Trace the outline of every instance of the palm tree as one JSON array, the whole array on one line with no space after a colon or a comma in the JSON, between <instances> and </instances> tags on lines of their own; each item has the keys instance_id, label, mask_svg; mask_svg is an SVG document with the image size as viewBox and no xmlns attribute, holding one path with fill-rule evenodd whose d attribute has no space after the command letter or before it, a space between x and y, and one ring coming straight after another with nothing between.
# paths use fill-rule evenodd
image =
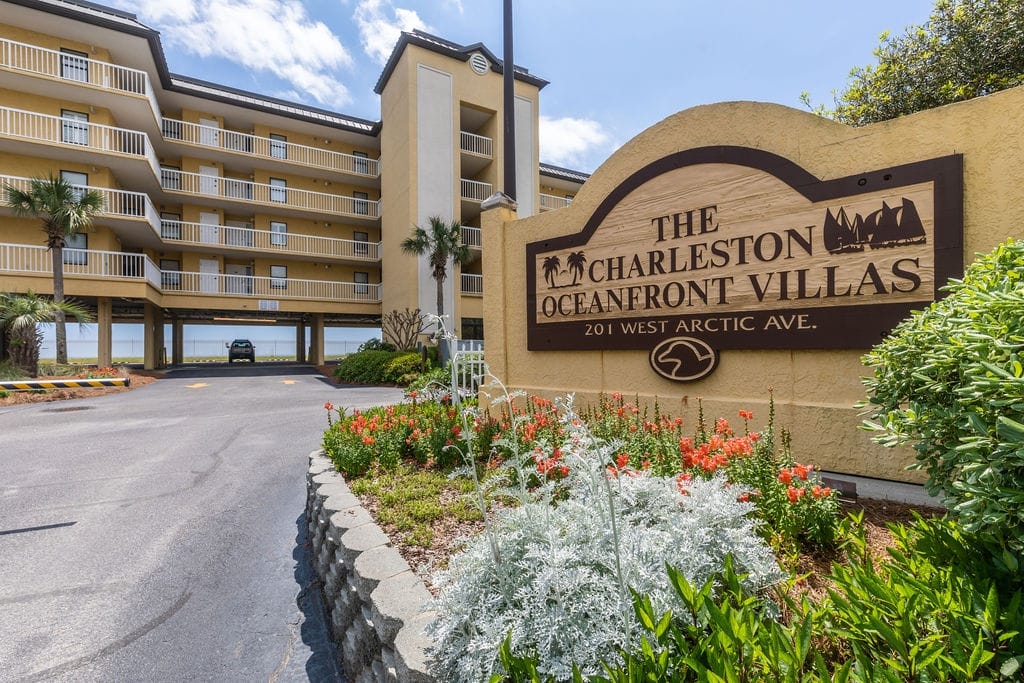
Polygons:
<instances>
[{"instance_id":1,"label":"palm tree","mask_svg":"<svg viewBox=\"0 0 1024 683\"><path fill-rule=\"evenodd\" d=\"M578 279L583 277L584 269L584 265L586 262L586 258L583 251L569 253L566 264L573 273L573 278L572 285L574 286L578 283Z\"/></svg>"},{"instance_id":2,"label":"palm tree","mask_svg":"<svg viewBox=\"0 0 1024 683\"><path fill-rule=\"evenodd\" d=\"M544 272L544 279L549 282L551 288L555 288L556 284L555 279L561 265L560 257L556 256L549 256L544 258L542 267Z\"/></svg>"},{"instance_id":3,"label":"palm tree","mask_svg":"<svg viewBox=\"0 0 1024 683\"><path fill-rule=\"evenodd\" d=\"M84 190L74 186L65 179L51 175L46 178L32 178L28 192L9 185L5 186L5 202L17 215L38 218L42 221L47 244L52 256L54 319L56 326L56 359L58 364L67 364L66 318L65 311L61 306L65 299L64 294L63 251L66 239L88 228L92 223L93 216L103 208L103 195L95 190Z\"/></svg>"},{"instance_id":4,"label":"palm tree","mask_svg":"<svg viewBox=\"0 0 1024 683\"><path fill-rule=\"evenodd\" d=\"M36 376L38 372L39 347L43 336L37 330L37 323L54 321L59 313L63 317L70 315L81 324L93 321L89 311L76 301L70 300L59 302L40 296L29 290L26 294L0 293L0 334L6 338L9 357L12 363L31 376Z\"/></svg>"},{"instance_id":5,"label":"palm tree","mask_svg":"<svg viewBox=\"0 0 1024 683\"><path fill-rule=\"evenodd\" d=\"M429 219L429 228L415 227L411 236L401 242L402 251L419 256L427 255L437 287L437 316L444 316L443 297L443 282L447 277L449 260L456 264L465 265L469 262L471 254L470 249L461 242L461 224L457 221L447 222L439 216L433 216Z\"/></svg>"}]
</instances>

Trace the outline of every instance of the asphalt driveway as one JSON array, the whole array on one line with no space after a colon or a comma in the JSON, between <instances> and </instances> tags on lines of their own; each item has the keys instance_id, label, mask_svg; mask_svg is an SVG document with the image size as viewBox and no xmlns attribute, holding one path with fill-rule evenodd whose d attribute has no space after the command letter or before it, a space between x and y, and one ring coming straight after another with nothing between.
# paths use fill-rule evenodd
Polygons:
<instances>
[{"instance_id":1,"label":"asphalt driveway","mask_svg":"<svg viewBox=\"0 0 1024 683\"><path fill-rule=\"evenodd\" d=\"M259 363L182 368L152 385L122 394L0 409L0 680L151 681L252 681L339 680L304 547L305 465L326 423L323 402L356 408L401 400L399 389L333 387L307 366Z\"/></svg>"}]
</instances>

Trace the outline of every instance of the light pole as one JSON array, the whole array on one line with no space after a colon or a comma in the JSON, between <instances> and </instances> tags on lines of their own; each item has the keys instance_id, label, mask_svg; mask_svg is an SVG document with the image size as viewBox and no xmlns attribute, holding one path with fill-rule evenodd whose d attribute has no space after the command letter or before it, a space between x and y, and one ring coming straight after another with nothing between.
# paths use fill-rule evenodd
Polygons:
<instances>
[{"instance_id":1,"label":"light pole","mask_svg":"<svg viewBox=\"0 0 1024 683\"><path fill-rule=\"evenodd\" d=\"M504 0L504 9L503 22L504 28L503 63L504 157L504 194L514 201L516 197L516 184L514 98L513 26L512 21L512 0Z\"/></svg>"}]
</instances>

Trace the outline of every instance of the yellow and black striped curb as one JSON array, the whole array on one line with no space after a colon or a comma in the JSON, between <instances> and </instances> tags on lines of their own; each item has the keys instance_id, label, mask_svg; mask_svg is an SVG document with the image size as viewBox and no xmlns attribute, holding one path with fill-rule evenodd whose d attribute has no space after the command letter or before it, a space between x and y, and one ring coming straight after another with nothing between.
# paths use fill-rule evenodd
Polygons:
<instances>
[{"instance_id":1,"label":"yellow and black striped curb","mask_svg":"<svg viewBox=\"0 0 1024 683\"><path fill-rule=\"evenodd\" d=\"M126 377L114 378L65 379L57 380L32 380L0 381L0 390L27 390L73 388L130 387L130 378Z\"/></svg>"}]
</instances>

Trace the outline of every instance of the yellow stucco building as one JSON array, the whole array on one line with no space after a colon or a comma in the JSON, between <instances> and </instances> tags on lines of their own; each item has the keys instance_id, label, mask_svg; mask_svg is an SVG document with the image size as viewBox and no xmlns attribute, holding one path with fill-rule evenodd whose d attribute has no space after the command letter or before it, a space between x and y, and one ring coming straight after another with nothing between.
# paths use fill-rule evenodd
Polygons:
<instances>
[{"instance_id":1,"label":"yellow stucco building","mask_svg":"<svg viewBox=\"0 0 1024 683\"><path fill-rule=\"evenodd\" d=\"M324 326L378 325L383 312L406 307L434 311L437 291L426 261L401 252L400 242L432 215L461 222L475 258L446 282L445 305L461 338L483 337L480 203L503 186L502 63L484 45L462 46L421 32L403 33L375 88L381 99L381 121L370 121L171 73L164 59L159 34L128 13L97 5L48 0L4 0L0 2L0 184L26 188L32 177L54 175L103 193L105 206L89 231L70 240L63 257L67 293L96 310L100 365L111 362L112 322L144 322L146 367L183 360L183 325L198 323L259 323L294 326L297 358L322 363ZM515 67L516 177L520 217L566 206L587 175L540 163L538 148L539 93L546 81ZM0 291L53 291L50 258L37 220L14 217L10 209L0 207ZM164 339L164 324L171 324L171 339Z\"/></svg>"}]
</instances>

